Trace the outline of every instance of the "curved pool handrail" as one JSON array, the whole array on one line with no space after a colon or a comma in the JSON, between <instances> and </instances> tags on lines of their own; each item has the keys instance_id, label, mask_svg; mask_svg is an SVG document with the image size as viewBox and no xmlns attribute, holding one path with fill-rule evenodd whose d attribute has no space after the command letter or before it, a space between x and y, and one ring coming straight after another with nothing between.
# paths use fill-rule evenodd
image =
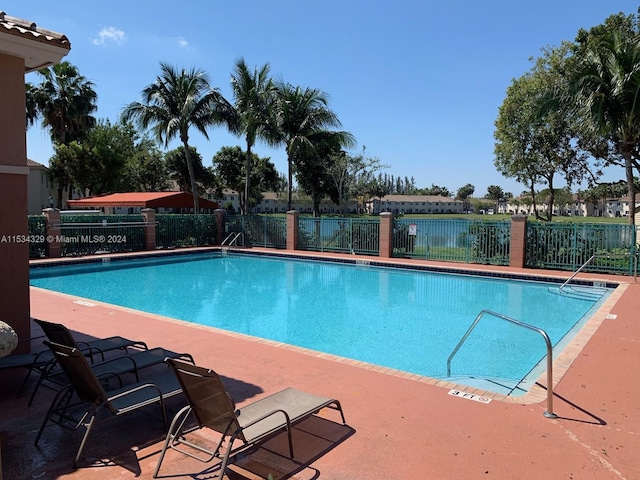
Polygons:
<instances>
[{"instance_id":1,"label":"curved pool handrail","mask_svg":"<svg viewBox=\"0 0 640 480\"><path fill-rule=\"evenodd\" d=\"M553 366L552 345L548 335L543 329L534 326L492 311L484 309L479 313L474 321L458 343L447 359L447 376L451 376L451 361L462 345L467 339L473 330L485 314L490 315L536 332L542 336L545 342L547 351L547 410L542 414L547 418L557 418L557 416L553 411Z\"/></svg>"}]
</instances>

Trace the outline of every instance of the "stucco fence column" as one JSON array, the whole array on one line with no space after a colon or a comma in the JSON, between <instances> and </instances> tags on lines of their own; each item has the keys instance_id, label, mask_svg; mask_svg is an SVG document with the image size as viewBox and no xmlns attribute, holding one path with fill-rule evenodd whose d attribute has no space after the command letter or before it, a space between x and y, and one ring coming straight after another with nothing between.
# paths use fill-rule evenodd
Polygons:
<instances>
[{"instance_id":1,"label":"stucco fence column","mask_svg":"<svg viewBox=\"0 0 640 480\"><path fill-rule=\"evenodd\" d=\"M296 250L298 245L299 227L299 212L294 210L286 212L286 250Z\"/></svg>"},{"instance_id":2,"label":"stucco fence column","mask_svg":"<svg viewBox=\"0 0 640 480\"><path fill-rule=\"evenodd\" d=\"M519 268L524 268L525 264L526 250L526 240L527 218L525 215L513 215L511 221L510 244L510 267Z\"/></svg>"},{"instance_id":3,"label":"stucco fence column","mask_svg":"<svg viewBox=\"0 0 640 480\"><path fill-rule=\"evenodd\" d=\"M60 243L61 235L61 218L60 211L52 208L48 208L42 211L45 217L46 225L46 243L45 250L47 258L57 258L62 256L61 241Z\"/></svg>"},{"instance_id":4,"label":"stucco fence column","mask_svg":"<svg viewBox=\"0 0 640 480\"><path fill-rule=\"evenodd\" d=\"M154 209L149 208L141 209L141 213L144 219L145 224L144 227L144 248L148 251L152 251L156 249L157 243L157 228L156 213Z\"/></svg>"},{"instance_id":5,"label":"stucco fence column","mask_svg":"<svg viewBox=\"0 0 640 480\"><path fill-rule=\"evenodd\" d=\"M224 219L226 211L223 209L215 209L214 213L216 217L216 244L221 245L224 240L225 236L225 224Z\"/></svg>"},{"instance_id":6,"label":"stucco fence column","mask_svg":"<svg viewBox=\"0 0 640 480\"><path fill-rule=\"evenodd\" d=\"M379 256L382 258L391 258L393 253L393 219L394 221L393 213L389 212L380 212L379 241Z\"/></svg>"}]
</instances>

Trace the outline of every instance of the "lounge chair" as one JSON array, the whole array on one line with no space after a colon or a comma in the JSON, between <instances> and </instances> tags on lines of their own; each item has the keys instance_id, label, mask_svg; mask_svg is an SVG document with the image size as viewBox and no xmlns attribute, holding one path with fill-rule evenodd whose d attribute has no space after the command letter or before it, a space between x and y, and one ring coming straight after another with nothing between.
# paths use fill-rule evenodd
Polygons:
<instances>
[{"instance_id":1,"label":"lounge chair","mask_svg":"<svg viewBox=\"0 0 640 480\"><path fill-rule=\"evenodd\" d=\"M105 360L104 353L115 349L108 346L115 344L111 339L120 337L112 337L108 339L96 341L98 347L91 346L90 343L76 342L70 331L63 325L42 320L33 319L40 326L50 342L77 349L93 360L95 354L99 354L102 361L92 364L92 369L98 378L115 374L119 376L130 372L135 375L136 382L140 382L139 370L163 363L166 358L179 358L194 363L192 355L184 353L178 353L162 348L156 348L148 349L144 342L137 342L122 349L125 355ZM38 370L40 376L29 401L29 405L31 405L40 386L52 383L60 387L69 383L63 373L56 369L56 361L51 361ZM99 348L101 344L106 350ZM131 346L137 348L130 351Z\"/></svg>"},{"instance_id":2,"label":"lounge chair","mask_svg":"<svg viewBox=\"0 0 640 480\"><path fill-rule=\"evenodd\" d=\"M18 396L20 396L33 372L41 374L47 369L50 368L55 361L53 354L48 348L41 351L30 353L9 355L0 359L0 369L19 368L26 368L28 371L24 379L18 392ZM104 359L104 353L115 350L122 350L126 352L126 349L133 348L147 350L147 345L143 342L129 339L117 336L99 339L87 342L77 342L78 347L92 357L98 354L100 359Z\"/></svg>"},{"instance_id":3,"label":"lounge chair","mask_svg":"<svg viewBox=\"0 0 640 480\"><path fill-rule=\"evenodd\" d=\"M294 459L291 426L326 407L332 408L339 411L344 425L345 419L339 400L321 397L291 388L286 389L236 410L235 403L224 387L219 377L214 371L175 360L166 360L175 372L189 404L178 412L173 419L166 438L153 477L157 477L167 449L171 448L204 462L208 462L217 457L221 459L219 478L223 478L231 453L235 454L241 450L256 445L278 433L287 431L290 457ZM211 450L186 439L188 433L205 427L220 433L221 437L215 449ZM195 418L196 426L185 426L191 413ZM233 444L237 440L243 443L234 449ZM226 451L221 455L221 450L226 439ZM189 450L185 449L182 445L188 446Z\"/></svg>"},{"instance_id":4,"label":"lounge chair","mask_svg":"<svg viewBox=\"0 0 640 480\"><path fill-rule=\"evenodd\" d=\"M125 386L112 391L106 392L87 360L84 353L75 348L45 341L44 343L49 347L70 381L69 385L56 394L35 439L37 445L45 428L50 421L70 430L82 427L86 429L73 463L74 468L76 467L93 426L96 422L99 413L106 411L118 416L155 403L159 404L166 430L167 424L165 400L181 393L181 388L174 374L168 369L164 372L145 381Z\"/></svg>"}]
</instances>

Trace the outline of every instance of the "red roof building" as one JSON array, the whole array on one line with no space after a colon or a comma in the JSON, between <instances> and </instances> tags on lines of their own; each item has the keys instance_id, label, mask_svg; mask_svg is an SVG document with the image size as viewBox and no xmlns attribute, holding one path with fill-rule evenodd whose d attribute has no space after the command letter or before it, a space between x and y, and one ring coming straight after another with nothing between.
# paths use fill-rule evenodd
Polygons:
<instances>
[{"instance_id":1,"label":"red roof building","mask_svg":"<svg viewBox=\"0 0 640 480\"><path fill-rule=\"evenodd\" d=\"M127 193L117 193L100 196L83 198L74 200L68 200L67 204L69 208L104 208L106 213L108 207L113 209L111 213L120 213L115 211L116 208L126 208L139 210L145 208L151 208L157 211L163 210L165 211L169 210L173 213L184 211L193 211L193 195L185 192L129 192ZM203 198L199 198L199 207L202 212L209 213L218 208L218 203Z\"/></svg>"}]
</instances>

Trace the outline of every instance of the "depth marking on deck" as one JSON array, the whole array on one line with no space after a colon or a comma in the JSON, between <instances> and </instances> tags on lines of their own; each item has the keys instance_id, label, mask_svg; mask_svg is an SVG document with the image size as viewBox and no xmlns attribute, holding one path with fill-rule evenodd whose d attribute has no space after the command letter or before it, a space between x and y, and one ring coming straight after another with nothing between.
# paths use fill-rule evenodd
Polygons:
<instances>
[{"instance_id":1,"label":"depth marking on deck","mask_svg":"<svg viewBox=\"0 0 640 480\"><path fill-rule=\"evenodd\" d=\"M94 307L97 305L95 304L90 302L78 300L74 300L73 303L89 307Z\"/></svg>"},{"instance_id":2,"label":"depth marking on deck","mask_svg":"<svg viewBox=\"0 0 640 480\"><path fill-rule=\"evenodd\" d=\"M448 392L449 396L450 395L486 404L491 403L492 399L473 394L463 392L453 389Z\"/></svg>"},{"instance_id":3,"label":"depth marking on deck","mask_svg":"<svg viewBox=\"0 0 640 480\"><path fill-rule=\"evenodd\" d=\"M617 318L617 314L611 314L611 313L606 315L605 319L610 320L615 320Z\"/></svg>"}]
</instances>

